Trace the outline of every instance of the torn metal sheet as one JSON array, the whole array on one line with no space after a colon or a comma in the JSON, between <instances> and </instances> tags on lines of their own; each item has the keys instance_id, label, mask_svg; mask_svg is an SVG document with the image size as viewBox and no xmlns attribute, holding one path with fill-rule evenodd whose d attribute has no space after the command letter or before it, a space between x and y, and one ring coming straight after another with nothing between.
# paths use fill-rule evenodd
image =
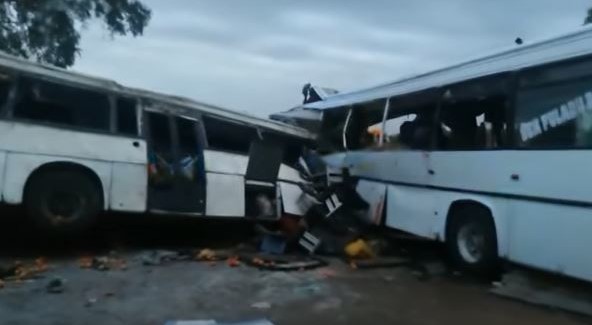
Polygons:
<instances>
[{"instance_id":1,"label":"torn metal sheet","mask_svg":"<svg viewBox=\"0 0 592 325\"><path fill-rule=\"evenodd\" d=\"M360 197L369 204L369 208L365 216L366 222L370 224L379 225L383 222L383 213L385 206L386 196L386 192L387 186L384 184L362 180L357 183L356 191L360 196Z\"/></svg>"}]
</instances>

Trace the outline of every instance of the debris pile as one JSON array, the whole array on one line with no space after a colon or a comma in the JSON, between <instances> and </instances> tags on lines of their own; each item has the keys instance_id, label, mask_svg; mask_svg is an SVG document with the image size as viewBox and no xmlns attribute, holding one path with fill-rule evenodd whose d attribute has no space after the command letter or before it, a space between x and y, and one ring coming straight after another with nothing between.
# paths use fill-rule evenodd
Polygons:
<instances>
[{"instance_id":1,"label":"debris pile","mask_svg":"<svg viewBox=\"0 0 592 325\"><path fill-rule=\"evenodd\" d=\"M96 257L88 256L81 256L78 263L80 268L87 269L93 269L101 271L116 270L125 270L128 268L126 259L108 256L100 256Z\"/></svg>"},{"instance_id":2,"label":"debris pile","mask_svg":"<svg viewBox=\"0 0 592 325\"><path fill-rule=\"evenodd\" d=\"M43 273L49 270L49 266L48 262L46 258L41 257L36 259L31 263L24 263L21 261L15 261L12 265L4 267L0 266L0 289L4 287L6 282L10 281L19 282L30 279L34 279L41 278Z\"/></svg>"}]
</instances>

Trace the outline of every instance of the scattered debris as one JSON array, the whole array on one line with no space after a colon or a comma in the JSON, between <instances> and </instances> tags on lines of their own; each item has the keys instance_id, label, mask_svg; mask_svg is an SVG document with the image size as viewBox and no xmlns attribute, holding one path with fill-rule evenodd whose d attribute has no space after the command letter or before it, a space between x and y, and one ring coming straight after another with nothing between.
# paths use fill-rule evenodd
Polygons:
<instances>
[{"instance_id":1,"label":"scattered debris","mask_svg":"<svg viewBox=\"0 0 592 325\"><path fill-rule=\"evenodd\" d=\"M157 250L146 253L141 257L143 265L150 266L157 266L174 261L177 261L181 259L178 253L173 251L161 250Z\"/></svg>"},{"instance_id":2,"label":"scattered debris","mask_svg":"<svg viewBox=\"0 0 592 325\"><path fill-rule=\"evenodd\" d=\"M20 261L15 261L12 265L8 267L4 267L0 268L0 280L7 281L16 281L18 282L29 279L40 278L41 274L49 270L49 265L46 259L41 257L34 260L32 264L26 264Z\"/></svg>"},{"instance_id":3,"label":"scattered debris","mask_svg":"<svg viewBox=\"0 0 592 325\"><path fill-rule=\"evenodd\" d=\"M79 267L85 269L89 269L93 267L93 260L94 260L92 256L82 256L84 257L80 257L78 263L79 263Z\"/></svg>"},{"instance_id":4,"label":"scattered debris","mask_svg":"<svg viewBox=\"0 0 592 325\"><path fill-rule=\"evenodd\" d=\"M344 251L347 256L352 259L367 259L374 258L376 255L368 244L362 239L357 240L352 242L345 246Z\"/></svg>"},{"instance_id":5,"label":"scattered debris","mask_svg":"<svg viewBox=\"0 0 592 325\"><path fill-rule=\"evenodd\" d=\"M256 302L251 305L252 308L265 310L266 309L270 309L271 307L271 303L267 302Z\"/></svg>"},{"instance_id":6,"label":"scattered debris","mask_svg":"<svg viewBox=\"0 0 592 325\"><path fill-rule=\"evenodd\" d=\"M262 270L279 271L296 271L313 269L329 265L326 261L318 258L306 257L297 259L293 257L285 256L281 258L266 258L258 256L250 259L244 257L243 259L247 265L256 267Z\"/></svg>"},{"instance_id":7,"label":"scattered debris","mask_svg":"<svg viewBox=\"0 0 592 325\"><path fill-rule=\"evenodd\" d=\"M86 301L84 305L86 307L90 307L96 303L97 303L98 299L94 297L87 297Z\"/></svg>"},{"instance_id":8,"label":"scattered debris","mask_svg":"<svg viewBox=\"0 0 592 325\"><path fill-rule=\"evenodd\" d=\"M261 243L260 251L264 253L277 254L282 254L285 252L287 244L286 238L281 234L265 234Z\"/></svg>"},{"instance_id":9,"label":"scattered debris","mask_svg":"<svg viewBox=\"0 0 592 325\"><path fill-rule=\"evenodd\" d=\"M202 249L196 254L194 254L194 259L198 261L207 261L211 262L224 260L225 259L223 256L219 256L215 251L207 248L203 249Z\"/></svg>"},{"instance_id":10,"label":"scattered debris","mask_svg":"<svg viewBox=\"0 0 592 325\"><path fill-rule=\"evenodd\" d=\"M236 267L240 266L240 260L238 256L232 256L228 258L226 262L228 266L232 267Z\"/></svg>"},{"instance_id":11,"label":"scattered debris","mask_svg":"<svg viewBox=\"0 0 592 325\"><path fill-rule=\"evenodd\" d=\"M299 245L303 247L309 254L313 254L321 244L321 240L308 231L305 231L299 241Z\"/></svg>"},{"instance_id":12,"label":"scattered debris","mask_svg":"<svg viewBox=\"0 0 592 325\"><path fill-rule=\"evenodd\" d=\"M49 268L49 266L46 258L42 257L38 257L34 262L34 269L35 273L39 273L46 272Z\"/></svg>"},{"instance_id":13,"label":"scattered debris","mask_svg":"<svg viewBox=\"0 0 592 325\"><path fill-rule=\"evenodd\" d=\"M46 287L46 291L49 293L55 294L62 293L65 289L65 280L61 278L57 277L55 277L49 281Z\"/></svg>"},{"instance_id":14,"label":"scattered debris","mask_svg":"<svg viewBox=\"0 0 592 325\"><path fill-rule=\"evenodd\" d=\"M91 257L93 256L83 256L79 258L78 263L79 267L83 269L93 269L101 271L116 270L127 270L127 263L126 259L107 256Z\"/></svg>"}]
</instances>

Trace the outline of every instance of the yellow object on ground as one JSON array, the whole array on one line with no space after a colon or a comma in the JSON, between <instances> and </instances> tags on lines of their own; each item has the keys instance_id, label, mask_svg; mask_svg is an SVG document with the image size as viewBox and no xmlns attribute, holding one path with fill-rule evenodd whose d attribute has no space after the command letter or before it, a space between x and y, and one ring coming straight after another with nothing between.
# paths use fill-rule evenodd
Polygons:
<instances>
[{"instance_id":1,"label":"yellow object on ground","mask_svg":"<svg viewBox=\"0 0 592 325\"><path fill-rule=\"evenodd\" d=\"M374 258L375 254L369 245L362 239L357 240L352 242L345 246L345 254L349 257L353 259L363 259Z\"/></svg>"}]
</instances>

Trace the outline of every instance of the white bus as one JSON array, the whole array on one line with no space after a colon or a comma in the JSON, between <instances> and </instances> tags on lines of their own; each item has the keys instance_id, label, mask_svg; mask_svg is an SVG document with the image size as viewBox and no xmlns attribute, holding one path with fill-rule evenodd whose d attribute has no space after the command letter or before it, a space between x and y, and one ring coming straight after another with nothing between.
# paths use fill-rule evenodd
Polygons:
<instances>
[{"instance_id":1,"label":"white bus","mask_svg":"<svg viewBox=\"0 0 592 325\"><path fill-rule=\"evenodd\" d=\"M379 224L428 238L445 242L454 260L469 269L482 270L492 267L500 257L521 264L586 280L592 280L592 260L587 252L592 246L592 76L592 29L583 29L555 39L519 46L496 54L369 89L338 95L288 111L292 115L299 110L318 113L321 129L319 150L326 153L326 161L335 167L348 169L352 179L357 180L357 192L370 203L369 218Z\"/></svg>"},{"instance_id":2,"label":"white bus","mask_svg":"<svg viewBox=\"0 0 592 325\"><path fill-rule=\"evenodd\" d=\"M144 212L191 216L276 218L283 213L300 215L305 212L300 201L302 194L297 184L301 180L297 171L289 165L297 161L301 146L312 139L311 134L303 129L176 97L123 87L112 81L86 76L0 54L0 194L2 203L23 204L36 224L45 229L63 232L81 230L93 223L102 211Z\"/></svg>"}]
</instances>

